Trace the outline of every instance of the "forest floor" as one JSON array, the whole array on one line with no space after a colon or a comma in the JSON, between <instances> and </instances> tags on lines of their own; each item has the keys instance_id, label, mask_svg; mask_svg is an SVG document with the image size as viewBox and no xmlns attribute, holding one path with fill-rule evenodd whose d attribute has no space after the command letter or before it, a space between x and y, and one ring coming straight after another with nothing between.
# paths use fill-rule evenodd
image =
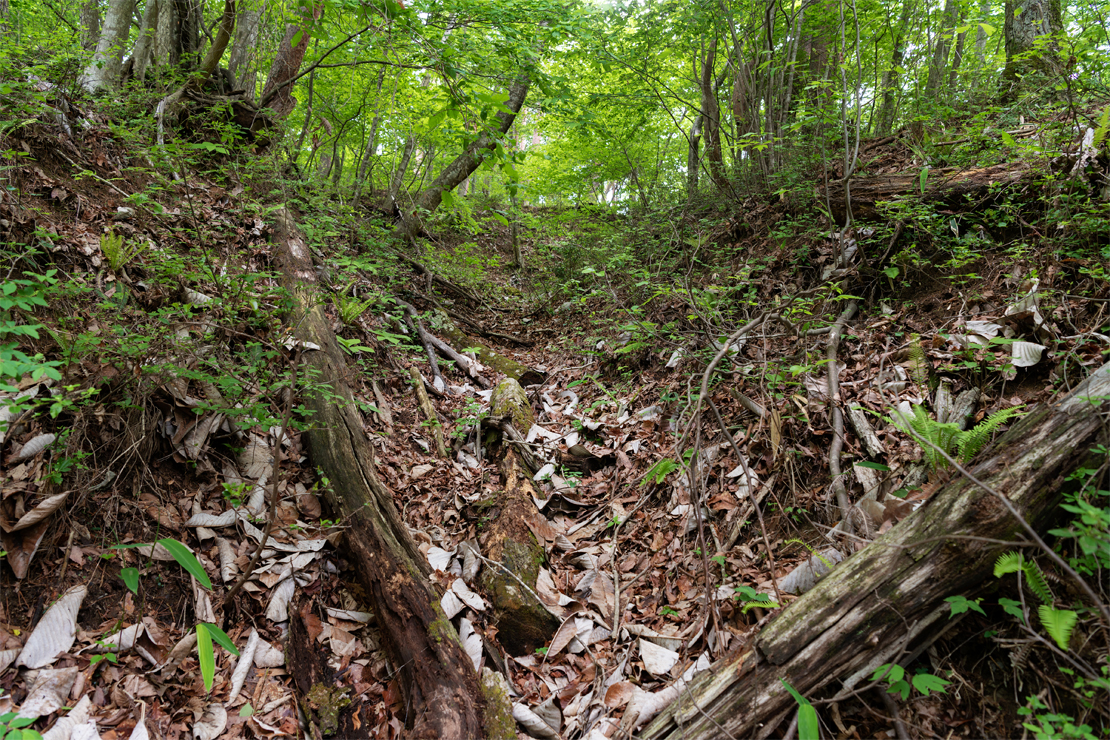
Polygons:
<instances>
[{"instance_id":1,"label":"forest floor","mask_svg":"<svg viewBox=\"0 0 1110 740\"><path fill-rule=\"evenodd\" d=\"M391 293L431 312L426 276L389 253L366 256L355 227L308 234L339 299L327 309L348 349L366 429L399 512L471 626L478 659L506 675L517 703L548 725L549 737L619 737L622 716L654 713L651 696L745 643L796 596L780 591L783 579L814 552L839 546L847 556L929 497L929 481L905 485L923 456L917 442L889 420L892 407L978 390L972 425L998 411L1051 401L1107 360L1110 287L1096 259L1065 256L1035 229L984 237L947 267L905 259L892 272L843 267L843 292L816 293L792 305L788 321L764 324L726 357L710 396L743 460L711 417L694 427L690 414L711 341L729 334L746 310L812 289L845 250L872 257L895 245L890 224L863 224L848 232L785 230L796 203L748 199L721 212L701 240L719 253L713 274L691 250L681 256L688 283L644 300L621 282L582 297L553 290L550 275L577 251L549 249L579 235L524 234L527 271L512 270L508 228L478 211L483 230L467 236L442 226L427 253L409 255L463 290L431 286L436 302L482 326L493 349L546 376L526 389L536 417L528 439L553 467L537 481L546 558L535 590L565 620L551 645L530 655L510 656L499 646L497 626L482 597L460 581L464 541L481 542L500 475L473 426L488 410L488 399L453 367L443 366L448 389L432 398L450 454L440 459L408 378L413 364L429 379L427 356L409 346ZM274 737L298 734L298 707L281 651L292 598L345 688L351 736L398 738L408 718L396 670L383 655L371 612L345 568L341 529L317 494L325 486L281 411L298 405L282 387L295 354L276 315L266 213L244 203L238 175L190 175L145 198L152 178L99 126L74 141L42 123L11 137L4 148L26 155L9 163L0 209L9 278L53 270L59 286L32 318L46 328L24 341L59 365L63 380L16 379L17 389L41 400L3 431L0 585L0 714L20 706L42 732L62 715L94 724L101 738ZM1026 695L1065 693L1047 662L1032 662L996 608L969 615L909 668L945 678L947 687L898 702L911 738L1018 737ZM864 408L883 451L869 450L849 426L842 459L853 502L877 485L886 504L857 540L832 541L827 533L841 519L829 476L827 331L850 299L861 303L839 342L839 404ZM275 534L221 626L244 655L215 650L214 686L205 690L193 625L215 619L208 592L166 551L125 547L172 537L187 544L219 592L248 567L265 519L262 497L277 485ZM829 737L895 737L886 705L866 694L821 710ZM865 151L876 175L909 169L913 155L896 139ZM24 649L35 635L62 655L48 664L27 657ZM577 471L557 464L583 448L600 461ZM113 268L106 233L135 252ZM254 352L258 359L239 376L227 360ZM694 486L678 462L690 450L698 464ZM366 302L361 313L338 315L348 298ZM678 222L704 216L693 208L673 214Z\"/></svg>"}]
</instances>

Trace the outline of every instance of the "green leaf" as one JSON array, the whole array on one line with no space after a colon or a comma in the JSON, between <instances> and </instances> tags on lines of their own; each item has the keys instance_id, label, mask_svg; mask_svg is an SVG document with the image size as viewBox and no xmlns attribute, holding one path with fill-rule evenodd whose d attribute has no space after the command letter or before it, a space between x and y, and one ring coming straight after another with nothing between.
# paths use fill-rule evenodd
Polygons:
<instances>
[{"instance_id":1,"label":"green leaf","mask_svg":"<svg viewBox=\"0 0 1110 740\"><path fill-rule=\"evenodd\" d=\"M1038 614L1044 628L1062 650L1067 650L1072 631L1077 621L1077 613L1071 610L1055 609L1047 605L1039 605Z\"/></svg>"},{"instance_id":2,"label":"green leaf","mask_svg":"<svg viewBox=\"0 0 1110 740\"><path fill-rule=\"evenodd\" d=\"M662 458L650 468L641 480L640 485L645 485L650 482L654 482L659 485L664 481L667 475L679 468L679 466L672 458Z\"/></svg>"},{"instance_id":3,"label":"green leaf","mask_svg":"<svg viewBox=\"0 0 1110 740\"><path fill-rule=\"evenodd\" d=\"M921 193L924 193L925 187L928 179L929 173L929 168L925 166L922 170L919 176L919 186Z\"/></svg>"},{"instance_id":4,"label":"green leaf","mask_svg":"<svg viewBox=\"0 0 1110 740\"><path fill-rule=\"evenodd\" d=\"M871 678L872 681L885 680L892 684L899 682L903 679L905 672L903 667L899 665L884 664L876 669ZM889 667L889 672L886 671Z\"/></svg>"},{"instance_id":5,"label":"green leaf","mask_svg":"<svg viewBox=\"0 0 1110 740\"><path fill-rule=\"evenodd\" d=\"M196 627L198 659L206 692L210 692L214 684L215 660L211 634L206 623L198 623Z\"/></svg>"},{"instance_id":6,"label":"green leaf","mask_svg":"<svg viewBox=\"0 0 1110 740\"><path fill-rule=\"evenodd\" d=\"M945 693L944 686L949 685L950 682L928 673L923 673L913 676L912 681L914 688L923 695L928 696L931 690L941 693Z\"/></svg>"},{"instance_id":7,"label":"green leaf","mask_svg":"<svg viewBox=\"0 0 1110 740\"><path fill-rule=\"evenodd\" d=\"M164 538L157 542L168 550L176 561L206 589L212 590L213 586L204 568L184 544L172 538Z\"/></svg>"},{"instance_id":8,"label":"green leaf","mask_svg":"<svg viewBox=\"0 0 1110 740\"><path fill-rule=\"evenodd\" d=\"M890 471L889 466L879 463L877 463L868 461L856 462L854 466L881 471Z\"/></svg>"},{"instance_id":9,"label":"green leaf","mask_svg":"<svg viewBox=\"0 0 1110 740\"><path fill-rule=\"evenodd\" d=\"M229 652L236 656L240 656L240 653L228 635L220 628L214 624L208 623L204 623L212 638L220 645Z\"/></svg>"},{"instance_id":10,"label":"green leaf","mask_svg":"<svg viewBox=\"0 0 1110 740\"><path fill-rule=\"evenodd\" d=\"M239 711L239 717L250 717L254 715L254 709L250 703L248 702L241 707Z\"/></svg>"},{"instance_id":11,"label":"green leaf","mask_svg":"<svg viewBox=\"0 0 1110 740\"><path fill-rule=\"evenodd\" d=\"M136 568L129 567L121 569L120 576L126 586L132 593L138 594L139 572Z\"/></svg>"},{"instance_id":12,"label":"green leaf","mask_svg":"<svg viewBox=\"0 0 1110 740\"><path fill-rule=\"evenodd\" d=\"M950 604L951 613L950 617L967 612L970 609L975 611L985 616L985 613L979 605L981 598L973 601L967 600L965 596L960 595L946 598L945 601Z\"/></svg>"},{"instance_id":13,"label":"green leaf","mask_svg":"<svg viewBox=\"0 0 1110 740\"><path fill-rule=\"evenodd\" d=\"M1015 600L1004 598L1000 598L999 603L1007 613L1024 623L1024 616L1020 602Z\"/></svg>"},{"instance_id":14,"label":"green leaf","mask_svg":"<svg viewBox=\"0 0 1110 740\"><path fill-rule=\"evenodd\" d=\"M904 680L900 680L889 687L886 693L893 694L900 694L903 701L907 700L910 694L911 690L909 683Z\"/></svg>"},{"instance_id":15,"label":"green leaf","mask_svg":"<svg viewBox=\"0 0 1110 740\"><path fill-rule=\"evenodd\" d=\"M820 740L819 723L816 711L812 704L784 679L779 679L799 706L798 715L798 734L799 740Z\"/></svg>"}]
</instances>

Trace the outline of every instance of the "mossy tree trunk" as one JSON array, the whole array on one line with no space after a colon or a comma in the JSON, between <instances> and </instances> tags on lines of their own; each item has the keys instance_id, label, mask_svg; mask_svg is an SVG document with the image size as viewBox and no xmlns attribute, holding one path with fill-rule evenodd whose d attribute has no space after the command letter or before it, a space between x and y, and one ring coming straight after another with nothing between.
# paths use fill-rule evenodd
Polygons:
<instances>
[{"instance_id":1,"label":"mossy tree trunk","mask_svg":"<svg viewBox=\"0 0 1110 740\"><path fill-rule=\"evenodd\" d=\"M331 482L327 495L328 502L343 518L348 553L381 627L383 647L400 673L407 696L408 720L412 725L411 738L478 738L483 736L477 678L471 661L460 646L454 628L445 617L428 580L428 565L414 544L393 503L392 495L376 474L374 453L367 439L347 381L350 372L323 311L309 250L290 214L283 209L275 215L275 261L283 275L283 285L295 299L294 315L290 317L297 339L320 346L321 350L304 350L303 362L313 375L314 383L330 386L329 393L311 393L304 399L314 425L306 434L311 460Z\"/></svg>"},{"instance_id":2,"label":"mossy tree trunk","mask_svg":"<svg viewBox=\"0 0 1110 740\"><path fill-rule=\"evenodd\" d=\"M962 476L955 476L914 513L834 570L823 582L792 604L747 647L696 678L685 693L640 734L640 738L702 740L725 736L754 737L762 726L774 726L797 707L779 679L784 679L806 697L816 698L819 692L865 687L873 670L888 662L901 662L947 623L951 609L944 599L959 594L972 599L992 576L995 559L1009 548L989 540L1010 542L1026 538L1026 531L998 498ZM1033 411L999 440L988 457L970 469L971 474L1007 498L1032 527L1040 531L1049 524L1070 474L1090 461L1094 444L1106 444L1104 417L1110 406L1110 364L1103 366L1060 403Z\"/></svg>"}]
</instances>

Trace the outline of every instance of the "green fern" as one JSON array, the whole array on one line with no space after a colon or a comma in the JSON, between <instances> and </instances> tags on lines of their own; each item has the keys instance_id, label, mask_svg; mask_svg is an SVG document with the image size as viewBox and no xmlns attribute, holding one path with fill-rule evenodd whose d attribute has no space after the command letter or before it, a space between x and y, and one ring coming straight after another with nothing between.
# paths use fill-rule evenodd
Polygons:
<instances>
[{"instance_id":1,"label":"green fern","mask_svg":"<svg viewBox=\"0 0 1110 740\"><path fill-rule=\"evenodd\" d=\"M834 564L808 544L799 539L788 539L790 540L785 540L783 544L798 544L804 547L813 556L817 557L821 563L831 570L834 566Z\"/></svg>"},{"instance_id":2,"label":"green fern","mask_svg":"<svg viewBox=\"0 0 1110 740\"><path fill-rule=\"evenodd\" d=\"M1002 425L1021 413L1021 407L1011 407L991 414L970 430L961 433L957 440L958 450L958 457L961 462L969 462L986 443L994 432Z\"/></svg>"},{"instance_id":3,"label":"green fern","mask_svg":"<svg viewBox=\"0 0 1110 740\"><path fill-rule=\"evenodd\" d=\"M1020 413L1020 407L1007 408L990 415L970 430L962 431L957 424L936 422L921 405L913 405L911 415L899 411L888 420L922 442L924 458L929 467L935 470L943 467L948 463L945 455L956 458L961 464L970 461L986 443L996 429Z\"/></svg>"},{"instance_id":4,"label":"green fern","mask_svg":"<svg viewBox=\"0 0 1110 740\"><path fill-rule=\"evenodd\" d=\"M108 262L110 269L114 272L119 270L144 251L146 247L145 243L136 241L131 246L127 246L122 236L110 231L100 236L100 244L101 250Z\"/></svg>"},{"instance_id":5,"label":"green fern","mask_svg":"<svg viewBox=\"0 0 1110 740\"><path fill-rule=\"evenodd\" d=\"M355 297L351 297L341 294L337 294L334 301L341 322L345 325L353 325L359 316L372 307L378 302L378 298L373 296L365 300L360 300Z\"/></svg>"},{"instance_id":6,"label":"green fern","mask_svg":"<svg viewBox=\"0 0 1110 740\"><path fill-rule=\"evenodd\" d=\"M994 573L995 577L1000 577L1006 574L1021 572L1025 577L1031 591L1046 605L1051 605L1054 599L1043 572L1035 561L1026 559L1022 553L1013 551L1001 554L995 564Z\"/></svg>"},{"instance_id":7,"label":"green fern","mask_svg":"<svg viewBox=\"0 0 1110 740\"><path fill-rule=\"evenodd\" d=\"M1047 605L1041 605L1038 609L1038 614L1045 630L1053 639L1062 650L1068 650L1072 630L1077 622L1077 612L1064 609L1056 609Z\"/></svg>"},{"instance_id":8,"label":"green fern","mask_svg":"<svg viewBox=\"0 0 1110 740\"><path fill-rule=\"evenodd\" d=\"M929 364L922 344L919 335L915 334L911 337L910 345L908 349L909 361L911 375L916 384L921 388L926 388L929 378Z\"/></svg>"}]
</instances>

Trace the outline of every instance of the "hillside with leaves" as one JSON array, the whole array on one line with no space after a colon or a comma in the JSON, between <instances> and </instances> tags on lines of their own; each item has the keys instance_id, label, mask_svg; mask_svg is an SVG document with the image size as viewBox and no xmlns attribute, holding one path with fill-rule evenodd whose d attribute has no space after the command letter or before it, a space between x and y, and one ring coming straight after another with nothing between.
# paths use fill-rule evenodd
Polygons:
<instances>
[{"instance_id":1,"label":"hillside with leaves","mask_svg":"<svg viewBox=\"0 0 1110 740\"><path fill-rule=\"evenodd\" d=\"M167 4L153 0L0 5L0 570L0 738L484 737L1110 738L1110 274L1110 36L1099 4L1023 2L612 3Z\"/></svg>"}]
</instances>

